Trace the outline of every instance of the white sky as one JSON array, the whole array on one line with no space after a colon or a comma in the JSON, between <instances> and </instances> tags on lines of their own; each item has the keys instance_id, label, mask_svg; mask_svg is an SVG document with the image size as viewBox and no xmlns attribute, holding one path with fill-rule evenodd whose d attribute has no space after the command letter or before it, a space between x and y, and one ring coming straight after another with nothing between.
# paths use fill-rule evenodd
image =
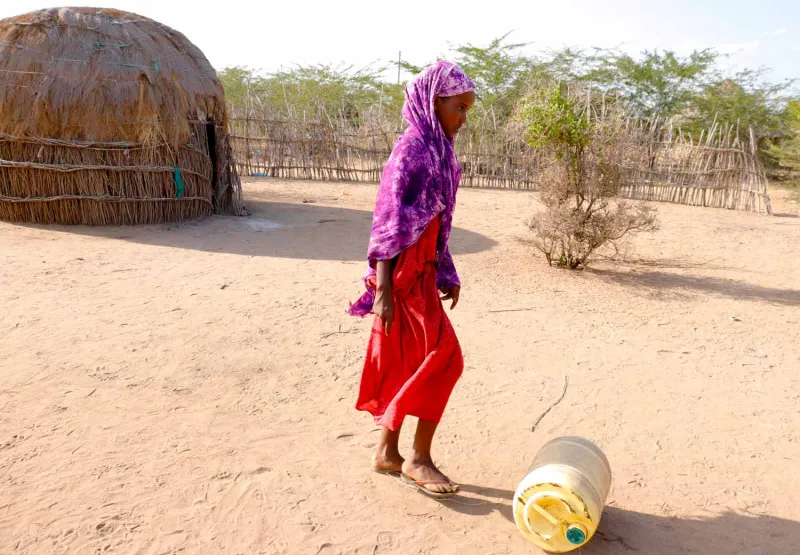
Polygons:
<instances>
[{"instance_id":1,"label":"white sky","mask_svg":"<svg viewBox=\"0 0 800 555\"><path fill-rule=\"evenodd\" d=\"M800 77L800 1L764 0L757 2L738 0L671 0L667 2L624 0L546 0L422 1L418 0L262 1L110 0L102 1L82 0L76 4L134 11L177 29L199 46L217 69L236 64L269 71L291 64L329 63L362 66L374 61L385 62L396 59L399 51L412 63L422 64L448 52L448 44L472 43L480 46L511 30L511 40L532 43L530 50L562 47L619 46L631 52L655 48L672 49L684 54L695 48L714 47L734 55L729 62L739 67L771 66L773 79ZM0 0L0 19L55 5L51 2L37 0Z\"/></svg>"}]
</instances>

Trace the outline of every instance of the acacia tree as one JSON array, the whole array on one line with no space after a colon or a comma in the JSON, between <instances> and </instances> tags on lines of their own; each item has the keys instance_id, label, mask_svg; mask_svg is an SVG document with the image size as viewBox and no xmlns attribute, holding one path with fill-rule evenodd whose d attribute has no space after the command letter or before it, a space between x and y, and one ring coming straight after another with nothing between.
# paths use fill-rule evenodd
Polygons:
<instances>
[{"instance_id":1,"label":"acacia tree","mask_svg":"<svg viewBox=\"0 0 800 555\"><path fill-rule=\"evenodd\" d=\"M307 113L311 118L327 115L342 115L355 124L359 124L361 112L374 107L379 107L389 113L398 113L402 104L402 89L398 85L383 82L381 75L385 68L368 66L363 68L355 68L351 66L312 65L300 66L266 75L260 75L251 69L239 67L227 68L218 74L224 86L227 100L235 107L248 113L256 107L267 108L284 116Z\"/></svg>"},{"instance_id":2,"label":"acacia tree","mask_svg":"<svg viewBox=\"0 0 800 555\"><path fill-rule=\"evenodd\" d=\"M581 85L605 92L622 102L631 115L644 119L658 118L663 121L672 118L686 130L698 133L716 122L738 125L744 135L752 125L760 139L758 147L767 162L775 159L769 152L773 141L783 142L790 124L785 106L792 81L776 84L766 82L764 70L750 70L723 77L718 65L721 55L712 50L698 50L684 56L668 50L645 51L639 54L626 53L616 49L564 49L531 54L525 52L525 43L510 41L508 33L485 44L454 45L447 57L458 63L476 81L478 101L471 114L472 124L463 131L461 141L501 141L517 144L516 136L502 133L517 123L513 117L515 108L532 84L546 78ZM382 67L354 68L350 66L311 65L299 66L272 74L260 74L248 68L234 67L220 71L227 98L238 115L263 111L285 117L308 117L314 119L344 115L348 122L357 126L369 111L399 120L404 85L387 81ZM413 75L423 68L404 61L399 66Z\"/></svg>"},{"instance_id":3,"label":"acacia tree","mask_svg":"<svg viewBox=\"0 0 800 555\"><path fill-rule=\"evenodd\" d=\"M747 134L751 128L758 139L764 138L779 132L791 121L791 115L784 111L787 99L784 95L789 87L793 84L793 79L777 83L771 83L764 79L764 70L745 70L728 77L718 79L706 85L696 98L691 108L689 119L695 128L707 127L715 121L737 127Z\"/></svg>"},{"instance_id":4,"label":"acacia tree","mask_svg":"<svg viewBox=\"0 0 800 555\"><path fill-rule=\"evenodd\" d=\"M453 48L455 62L472 78L476 85L481 103L487 109L494 108L504 114L508 114L513 103L513 94L520 84L522 77L532 64L532 59L522 55L520 51L528 43L506 43L510 33L506 34L493 40L485 47L474 45L470 43Z\"/></svg>"},{"instance_id":5,"label":"acacia tree","mask_svg":"<svg viewBox=\"0 0 800 555\"><path fill-rule=\"evenodd\" d=\"M766 153L772 163L783 171L775 175L782 180L788 180L786 184L795 187L795 199L800 203L800 182L797 178L797 173L800 169L800 100L790 100L783 111L782 118L785 124L781 137L767 145Z\"/></svg>"},{"instance_id":6,"label":"acacia tree","mask_svg":"<svg viewBox=\"0 0 800 555\"><path fill-rule=\"evenodd\" d=\"M704 86L716 77L716 63L720 55L711 49L696 50L686 56L681 56L670 50L645 50L637 57L615 50L594 49L590 54L582 52L574 54L572 74L565 77L578 82L582 82L594 88L619 94L625 101L629 110L633 115L646 119L657 117L668 118L679 114L692 104Z\"/></svg>"},{"instance_id":7,"label":"acacia tree","mask_svg":"<svg viewBox=\"0 0 800 555\"><path fill-rule=\"evenodd\" d=\"M510 32L492 40L485 46L468 43L461 45L450 45L452 56L447 56L465 71L476 84L478 104L477 109L487 111L493 109L508 116L513 105L515 93L519 91L519 86L535 61L531 58L523 55L521 51L528 43L508 43ZM413 75L423 70L425 66L417 65L403 60L398 66L403 70ZM437 60L442 60L445 56L439 56Z\"/></svg>"}]
</instances>

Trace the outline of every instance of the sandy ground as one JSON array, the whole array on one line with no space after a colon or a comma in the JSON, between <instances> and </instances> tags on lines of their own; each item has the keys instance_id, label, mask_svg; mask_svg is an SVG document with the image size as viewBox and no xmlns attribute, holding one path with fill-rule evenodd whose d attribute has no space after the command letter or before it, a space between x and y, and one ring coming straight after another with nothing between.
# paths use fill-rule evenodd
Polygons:
<instances>
[{"instance_id":1,"label":"sandy ground","mask_svg":"<svg viewBox=\"0 0 800 555\"><path fill-rule=\"evenodd\" d=\"M800 220L797 207L776 192L776 217L659 204L662 231L637 238L628 261L576 273L551 269L522 241L535 197L526 193L462 190L451 244L464 282L461 306L452 314L465 352L466 368L442 423L436 455L444 470L463 484L464 495L441 505L368 470L377 435L369 417L353 409L370 322L350 319L343 311L358 295L375 188L370 186L264 181L246 185L250 218L218 217L183 225L104 229L0 225L0 554L33 553L447 554L539 553L522 539L511 520L510 497L539 446L554 436L579 433L597 441L611 460L615 479L599 535L582 554L795 554L800 552L800 441ZM566 397L531 431L532 422L560 395L566 375L570 378Z\"/></svg>"}]
</instances>

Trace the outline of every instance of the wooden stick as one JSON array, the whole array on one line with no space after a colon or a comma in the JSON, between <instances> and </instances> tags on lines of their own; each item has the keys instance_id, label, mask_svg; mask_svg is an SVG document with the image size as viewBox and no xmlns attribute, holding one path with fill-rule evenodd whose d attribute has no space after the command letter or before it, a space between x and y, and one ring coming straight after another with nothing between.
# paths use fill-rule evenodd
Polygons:
<instances>
[{"instance_id":1,"label":"wooden stick","mask_svg":"<svg viewBox=\"0 0 800 555\"><path fill-rule=\"evenodd\" d=\"M531 432L535 432L536 428L545 416L557 405L564 399L568 386L569 381L567 375L565 375L564 380L564 386L561 394L559 398L548 407L536 420L531 428Z\"/></svg>"}]
</instances>

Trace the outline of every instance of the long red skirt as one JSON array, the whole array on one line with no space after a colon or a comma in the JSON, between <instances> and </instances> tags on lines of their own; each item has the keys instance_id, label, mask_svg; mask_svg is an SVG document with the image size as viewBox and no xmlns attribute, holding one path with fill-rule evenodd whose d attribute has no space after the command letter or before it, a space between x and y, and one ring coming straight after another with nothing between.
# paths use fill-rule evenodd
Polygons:
<instances>
[{"instance_id":1,"label":"long red skirt","mask_svg":"<svg viewBox=\"0 0 800 555\"><path fill-rule=\"evenodd\" d=\"M419 240L400 255L393 275L393 292L395 304L394 324L389 336L385 335L382 320L376 316L371 333L356 408L371 413L378 425L394 430L398 430L407 414L427 421L439 422L451 393L463 370L462 352L453 328L443 308L436 285L436 246L439 222L437 217L428 227ZM373 278L370 287L376 286Z\"/></svg>"}]
</instances>

